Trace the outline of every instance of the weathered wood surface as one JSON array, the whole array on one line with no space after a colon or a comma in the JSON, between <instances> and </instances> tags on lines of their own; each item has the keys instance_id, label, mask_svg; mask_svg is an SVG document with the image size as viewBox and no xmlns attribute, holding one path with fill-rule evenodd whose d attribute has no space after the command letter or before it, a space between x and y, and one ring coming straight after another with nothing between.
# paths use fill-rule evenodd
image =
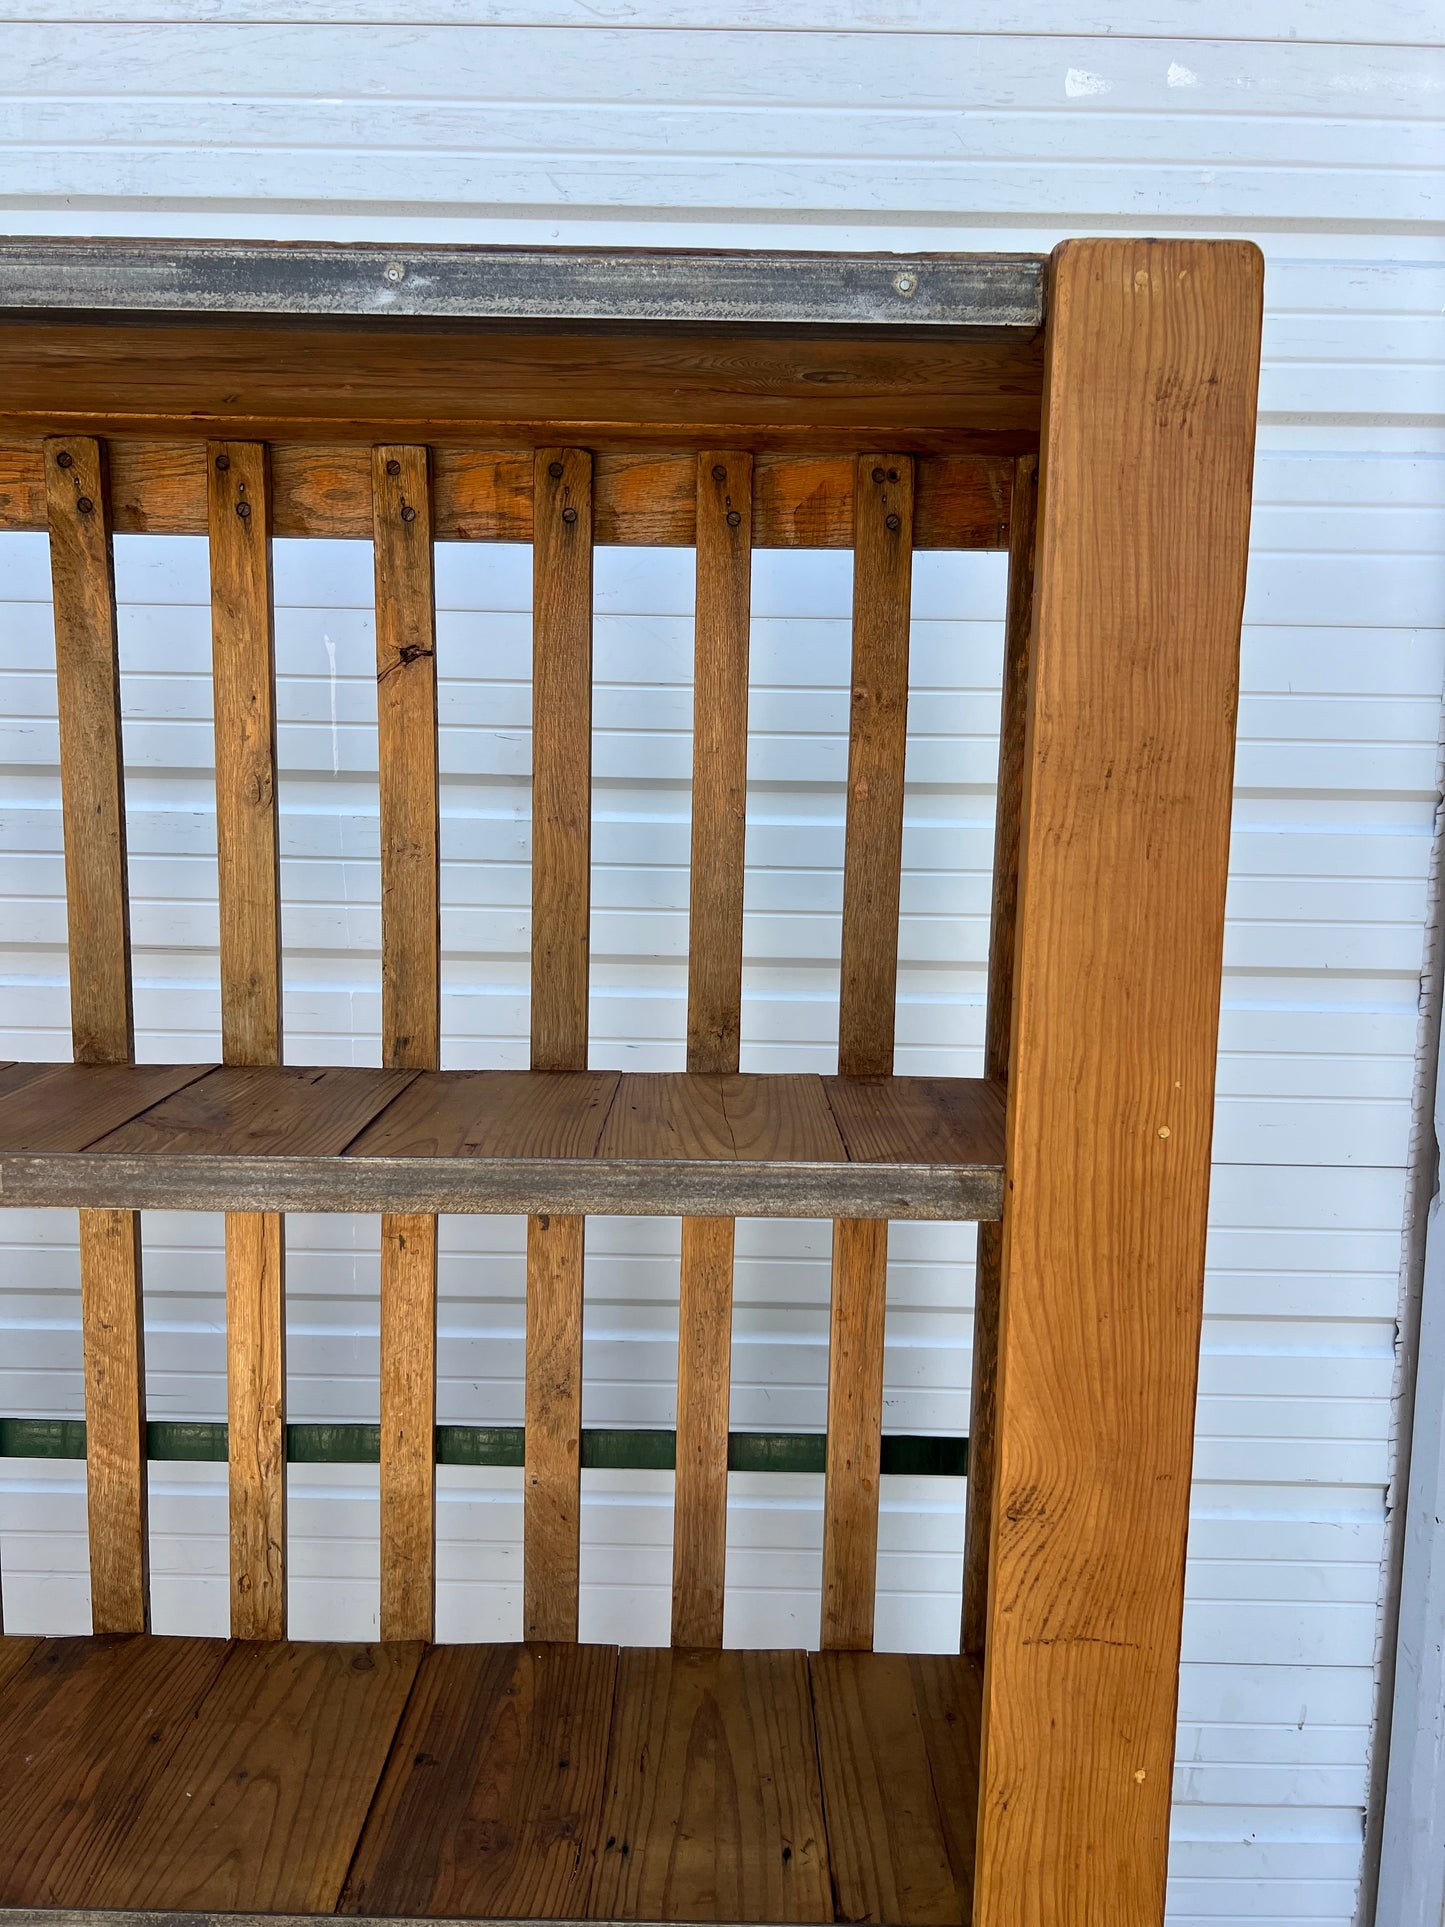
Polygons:
<instances>
[{"instance_id":1,"label":"weathered wood surface","mask_svg":"<svg viewBox=\"0 0 1445 1927\"><path fill-rule=\"evenodd\" d=\"M761 451L753 457L752 548L851 548L853 541L856 465L852 455ZM269 444L274 535L287 538L372 539L372 451L366 443L280 441ZM696 456L688 451L602 451L594 453L594 538L598 545L693 546L696 540ZM434 540L531 543L533 534L533 459L530 451L473 449L444 445L431 448ZM201 534L207 529L206 443L198 437L171 440L120 435L107 438L113 528L120 533ZM1008 545L1014 462L1008 459L943 453L918 455L915 464L914 548L998 550ZM43 530L48 523L41 439L0 435L0 530Z\"/></svg>"},{"instance_id":2,"label":"weathered wood surface","mask_svg":"<svg viewBox=\"0 0 1445 1927\"><path fill-rule=\"evenodd\" d=\"M186 1086L206 1076L212 1067L204 1065L176 1066L111 1063L80 1063L16 1067L6 1075L0 1114L0 1151L79 1151L98 1142Z\"/></svg>"},{"instance_id":3,"label":"weathered wood surface","mask_svg":"<svg viewBox=\"0 0 1445 1927\"><path fill-rule=\"evenodd\" d=\"M1257 248L1240 242L1069 241L1056 252L1050 310L1048 423L1042 459L1022 832L999 1337L996 1455L975 1912L976 1927L1015 1927L1064 1917L1085 1927L1157 1927L1163 1913L1203 1272L1236 705L1260 331L1262 266Z\"/></svg>"},{"instance_id":4,"label":"weathered wood surface","mask_svg":"<svg viewBox=\"0 0 1445 1927\"><path fill-rule=\"evenodd\" d=\"M818 1921L832 1919L833 1910L806 1659L802 1653L708 1652L633 1649L621 1653L602 1839L590 1909L593 1918L651 1921Z\"/></svg>"},{"instance_id":5,"label":"weathered wood surface","mask_svg":"<svg viewBox=\"0 0 1445 1927\"><path fill-rule=\"evenodd\" d=\"M824 1506L821 1639L824 1649L870 1650L874 1626L882 1417L888 1224L882 1220L844 1218L834 1223L828 1376L828 1443Z\"/></svg>"},{"instance_id":6,"label":"weathered wood surface","mask_svg":"<svg viewBox=\"0 0 1445 1927\"><path fill-rule=\"evenodd\" d=\"M48 1918L122 1927L214 1927L261 1913L274 1925L336 1910L358 1918L789 1921L966 1919L966 1892L957 1889L947 1805L966 1858L977 1731L977 1671L941 1657L834 1655L810 1663L803 1653L617 1651L609 1646L329 1646L145 1639L0 1642L0 1894L0 1907L66 1909Z\"/></svg>"},{"instance_id":7,"label":"weathered wood surface","mask_svg":"<svg viewBox=\"0 0 1445 1927\"><path fill-rule=\"evenodd\" d=\"M737 446L855 453L859 446L1002 456L1028 452L1038 443L1042 368L1041 344L1026 336L913 340L876 331L805 336L783 331L491 332L439 332L409 321L362 329L268 321L183 327L162 320L0 315L0 435L88 431L101 420L119 434L173 436L187 431L239 439L627 449Z\"/></svg>"},{"instance_id":8,"label":"weathered wood surface","mask_svg":"<svg viewBox=\"0 0 1445 1927\"><path fill-rule=\"evenodd\" d=\"M832 1080L801 1076L491 1072L422 1073L353 1068L47 1067L6 1073L42 1141L90 1147L38 1154L25 1134L17 1142L0 1114L0 1199L7 1203L191 1209L581 1212L716 1216L751 1215L974 1218L1001 1208L1002 1115L996 1092L972 1080ZM127 1123L90 1140L98 1082L107 1084L105 1123L130 1109L129 1080L152 1101ZM155 1103L168 1078L183 1086Z\"/></svg>"},{"instance_id":9,"label":"weathered wood surface","mask_svg":"<svg viewBox=\"0 0 1445 1927\"><path fill-rule=\"evenodd\" d=\"M106 1070L131 1058L134 1042L117 624L106 453L101 444L84 437L44 444L47 521L50 535L73 1048L80 1074L103 1104ZM80 1213L82 1346L90 1452L87 1481L93 1627L100 1632L140 1632L149 1627L148 1507L144 1447L145 1398L139 1226L133 1213ZM33 1085L17 1102L19 1126L38 1129ZM58 1096L53 1078L39 1087L53 1100ZM62 1136L55 1148L77 1148Z\"/></svg>"},{"instance_id":10,"label":"weathered wood surface","mask_svg":"<svg viewBox=\"0 0 1445 1927\"><path fill-rule=\"evenodd\" d=\"M373 534L376 602L382 957L382 1057L394 1069L437 1069L440 1061L440 892L436 632L430 465L426 447L381 446L372 451ZM383 1217L381 1229L380 1319L381 1387L380 1502L381 1542L381 1632L384 1639L431 1639L434 1628L437 1223L434 1216L414 1213Z\"/></svg>"},{"instance_id":11,"label":"weathered wood surface","mask_svg":"<svg viewBox=\"0 0 1445 1927\"><path fill-rule=\"evenodd\" d=\"M341 1905L348 1914L564 1918L584 1915L591 1888L612 1719L617 1653L611 1646L556 1645L435 1647L426 1654L350 1872Z\"/></svg>"},{"instance_id":12,"label":"weathered wood surface","mask_svg":"<svg viewBox=\"0 0 1445 1927\"><path fill-rule=\"evenodd\" d=\"M901 1927L955 1927L962 1915L927 1747L907 1655L824 1652L811 1656L810 1667L835 1903L840 1920L897 1923Z\"/></svg>"},{"instance_id":13,"label":"weathered wood surface","mask_svg":"<svg viewBox=\"0 0 1445 1927\"><path fill-rule=\"evenodd\" d=\"M337 1904L354 1848L394 1738L421 1655L417 1645L275 1644L239 1642L232 1646L204 1700L134 1807L124 1830L90 1871L86 1903L102 1907L180 1907L223 1910L245 1905L278 1913L330 1913Z\"/></svg>"},{"instance_id":14,"label":"weathered wood surface","mask_svg":"<svg viewBox=\"0 0 1445 1927\"><path fill-rule=\"evenodd\" d=\"M1019 847L1032 625L1038 485L1038 457L1026 456L1016 463L1011 526L1002 687L984 1063L985 1078L1004 1088L1008 1078L1019 882ZM961 1650L981 1659L984 1647L995 1458L995 1414L999 1302L1002 1256L1001 1225L980 1225L977 1244L970 1411L970 1471L966 1497L966 1527Z\"/></svg>"},{"instance_id":15,"label":"weathered wood surface","mask_svg":"<svg viewBox=\"0 0 1445 1927\"><path fill-rule=\"evenodd\" d=\"M0 303L3 307L142 312L559 321L900 326L906 328L1037 330L1042 320L1046 257L1027 254L945 252L901 256L885 253L557 248L426 245L388 246L303 242L197 242L44 238L0 243Z\"/></svg>"},{"instance_id":16,"label":"weathered wood surface","mask_svg":"<svg viewBox=\"0 0 1445 1927\"><path fill-rule=\"evenodd\" d=\"M529 1217L527 1231L525 1434L523 1562L523 1625L527 1640L576 1641L579 1619L584 1220L583 1216L539 1214Z\"/></svg>"}]
</instances>

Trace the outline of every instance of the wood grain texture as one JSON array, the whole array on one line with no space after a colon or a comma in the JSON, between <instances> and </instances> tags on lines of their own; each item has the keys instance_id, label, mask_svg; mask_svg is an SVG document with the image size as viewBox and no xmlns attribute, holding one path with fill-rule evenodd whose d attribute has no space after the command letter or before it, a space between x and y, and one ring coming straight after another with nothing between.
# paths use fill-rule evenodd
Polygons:
<instances>
[{"instance_id":1,"label":"wood grain texture","mask_svg":"<svg viewBox=\"0 0 1445 1927\"><path fill-rule=\"evenodd\" d=\"M676 1647L716 1648L722 1645L724 1622L730 1392L735 1224L731 1218L686 1218L682 1219L673 1550L672 1641Z\"/></svg>"},{"instance_id":2,"label":"wood grain texture","mask_svg":"<svg viewBox=\"0 0 1445 1927\"><path fill-rule=\"evenodd\" d=\"M124 1062L133 1055L130 953L118 651L107 466L102 445L86 436L45 441L44 455L53 596L73 1045L77 1062Z\"/></svg>"},{"instance_id":3,"label":"wood grain texture","mask_svg":"<svg viewBox=\"0 0 1445 1927\"><path fill-rule=\"evenodd\" d=\"M761 1077L744 1074L717 1076L683 1073L624 1073L599 1143L600 1157L637 1160L700 1159L768 1160L828 1163L847 1157L819 1078L807 1074Z\"/></svg>"},{"instance_id":4,"label":"wood grain texture","mask_svg":"<svg viewBox=\"0 0 1445 1927\"><path fill-rule=\"evenodd\" d=\"M261 443L216 442L207 451L209 511L223 1059L229 1065L277 1064L281 1055L281 941L270 488L266 447Z\"/></svg>"},{"instance_id":5,"label":"wood grain texture","mask_svg":"<svg viewBox=\"0 0 1445 1927\"><path fill-rule=\"evenodd\" d=\"M1038 497L1038 458L1026 455L1016 463L1011 526L1002 687L985 1041L985 1076L1004 1088L1008 1077L1018 899L1020 832L1033 607L1034 563ZM989 1553L994 1479L998 1322L1002 1251L1001 1224L980 1225L977 1250L969 1428L970 1453L967 1491L961 1650L981 1658L986 1625Z\"/></svg>"},{"instance_id":6,"label":"wood grain texture","mask_svg":"<svg viewBox=\"0 0 1445 1927\"><path fill-rule=\"evenodd\" d=\"M0 316L0 434L85 430L98 419L118 433L170 436L189 431L246 439L431 443L478 446L731 447L847 451L881 443L916 451L1013 455L1038 446L1041 344L1024 336L916 339L841 329L824 334L772 329L598 332L439 331L392 317L349 327L208 319L197 327L128 319Z\"/></svg>"},{"instance_id":7,"label":"wood grain texture","mask_svg":"<svg viewBox=\"0 0 1445 1927\"><path fill-rule=\"evenodd\" d=\"M591 1885L612 1716L617 1654L610 1646L557 1645L436 1647L426 1653L340 1903L348 1913L515 1919L584 1917Z\"/></svg>"},{"instance_id":8,"label":"wood grain texture","mask_svg":"<svg viewBox=\"0 0 1445 1927\"><path fill-rule=\"evenodd\" d=\"M751 579L752 459L744 453L702 452L697 464L697 543L687 1056L688 1071L734 1073L739 1069Z\"/></svg>"},{"instance_id":9,"label":"wood grain texture","mask_svg":"<svg viewBox=\"0 0 1445 1927\"><path fill-rule=\"evenodd\" d=\"M16 1674L30 1661L41 1643L37 1636L5 1635L0 1625L0 1696L2 1696L9 1681Z\"/></svg>"},{"instance_id":10,"label":"wood grain texture","mask_svg":"<svg viewBox=\"0 0 1445 1927\"><path fill-rule=\"evenodd\" d=\"M899 1927L957 1927L962 1917L907 1655L824 1652L811 1656L810 1666L836 1914L840 1920L897 1923Z\"/></svg>"},{"instance_id":11,"label":"wood grain texture","mask_svg":"<svg viewBox=\"0 0 1445 1927\"><path fill-rule=\"evenodd\" d=\"M908 687L908 658L912 563L913 467L907 455L859 456L855 516L852 677L845 847L840 994L839 1072L844 1075L889 1075L893 1068Z\"/></svg>"},{"instance_id":12,"label":"wood grain texture","mask_svg":"<svg viewBox=\"0 0 1445 1927\"><path fill-rule=\"evenodd\" d=\"M696 456L689 450L624 451L603 449L594 453L594 532L597 545L694 546L696 531ZM853 543L855 462L853 455L763 451L754 460L753 548L850 548ZM280 538L372 539L371 447L360 444L282 441L270 443L274 534ZM458 448L444 444L432 448L434 540L531 542L533 529L531 450ZM197 437L176 440L109 437L112 521L116 533L204 534L207 527L205 444ZM915 457L915 549L998 549L1007 547L1014 460L938 452ZM47 524L42 441L0 435L0 530L44 530Z\"/></svg>"},{"instance_id":13,"label":"wood grain texture","mask_svg":"<svg viewBox=\"0 0 1445 1927\"><path fill-rule=\"evenodd\" d=\"M590 885L592 657L592 555L591 458L584 450L539 449L535 466L536 527L534 541L533 684L531 1068L576 1071L587 1068Z\"/></svg>"},{"instance_id":14,"label":"wood grain texture","mask_svg":"<svg viewBox=\"0 0 1445 1927\"><path fill-rule=\"evenodd\" d=\"M225 1221L230 1561L230 1624L234 1637L251 1640L284 1640L287 1625L286 1530L284 1237L281 1214L229 1211Z\"/></svg>"},{"instance_id":15,"label":"wood grain texture","mask_svg":"<svg viewBox=\"0 0 1445 1927\"><path fill-rule=\"evenodd\" d=\"M383 1639L431 1641L435 1625L435 1442L437 1338L437 1220L426 1214L387 1214L382 1219L380 1289L380 1525L381 1555L380 1628Z\"/></svg>"},{"instance_id":16,"label":"wood grain texture","mask_svg":"<svg viewBox=\"0 0 1445 1927\"><path fill-rule=\"evenodd\" d=\"M972 1912L978 1798L982 1668L970 1655L916 1654L908 1658L908 1668L958 1903L954 1918L968 1927Z\"/></svg>"},{"instance_id":17,"label":"wood grain texture","mask_svg":"<svg viewBox=\"0 0 1445 1927\"><path fill-rule=\"evenodd\" d=\"M0 1151L78 1151L99 1142L171 1095L204 1076L210 1067L202 1065L180 1066L80 1063L16 1068L32 1072L15 1078L0 1109Z\"/></svg>"},{"instance_id":18,"label":"wood grain texture","mask_svg":"<svg viewBox=\"0 0 1445 1927\"><path fill-rule=\"evenodd\" d=\"M339 1154L412 1080L413 1072L348 1066L322 1067L220 1067L203 1076L188 1075L182 1087L95 1142L106 1153L157 1155L164 1153L195 1154L228 1152L245 1156ZM134 1076L154 1067L135 1067Z\"/></svg>"},{"instance_id":19,"label":"wood grain texture","mask_svg":"<svg viewBox=\"0 0 1445 1927\"><path fill-rule=\"evenodd\" d=\"M440 950L435 607L428 452L425 448L385 446L373 449L373 470L382 894L382 1055L388 1068L437 1068L440 1048L439 962Z\"/></svg>"},{"instance_id":20,"label":"wood grain texture","mask_svg":"<svg viewBox=\"0 0 1445 1927\"><path fill-rule=\"evenodd\" d=\"M1054 254L1022 828L999 1342L996 1479L988 1614L975 1920L978 1927L1013 1927L1066 1916L1081 1927L1154 1927L1162 1919L1199 1332L1237 681L1260 329L1261 255L1247 243L1125 240L1067 242Z\"/></svg>"},{"instance_id":21,"label":"wood grain texture","mask_svg":"<svg viewBox=\"0 0 1445 1927\"><path fill-rule=\"evenodd\" d=\"M92 1629L98 1633L143 1633L149 1631L148 1479L145 1426L145 1381L139 1217L130 1211L87 1211L79 1214L82 1343L86 1421L86 1475Z\"/></svg>"},{"instance_id":22,"label":"wood grain texture","mask_svg":"<svg viewBox=\"0 0 1445 1927\"><path fill-rule=\"evenodd\" d=\"M193 1722L228 1653L226 1641L137 1637L47 1640L7 1683L0 1713L0 1907L73 1907L95 1905L95 1880L110 1854L124 1842L146 1793Z\"/></svg>"},{"instance_id":23,"label":"wood grain texture","mask_svg":"<svg viewBox=\"0 0 1445 1927\"><path fill-rule=\"evenodd\" d=\"M886 1221L849 1219L834 1222L828 1392L828 1441L824 1504L822 1644L825 1649L869 1650L873 1643L876 1579L888 1230Z\"/></svg>"},{"instance_id":24,"label":"wood grain texture","mask_svg":"<svg viewBox=\"0 0 1445 1927\"><path fill-rule=\"evenodd\" d=\"M113 1066L131 1059L134 1048L120 687L108 472L104 447L91 438L77 437L43 444L46 505L51 554L73 1050L78 1065ZM140 1632L149 1625L149 1573L144 1440L145 1401L138 1222L131 1213L80 1213L82 1320L89 1449L87 1483L93 1627L100 1632ZM22 1104L15 1126L33 1120L34 1112Z\"/></svg>"},{"instance_id":25,"label":"wood grain texture","mask_svg":"<svg viewBox=\"0 0 1445 1927\"><path fill-rule=\"evenodd\" d=\"M802 1653L624 1649L618 1667L615 1716L599 1859L588 1915L602 1920L774 1922L832 1920L833 1910L806 1659Z\"/></svg>"},{"instance_id":26,"label":"wood grain texture","mask_svg":"<svg viewBox=\"0 0 1445 1927\"><path fill-rule=\"evenodd\" d=\"M207 1696L162 1773L153 1778L128 1827L92 1874L87 1904L100 1908L165 1908L226 1911L241 1905L272 1913L328 1913L335 1909L354 1847L388 1755L421 1655L417 1645L247 1644L233 1646Z\"/></svg>"},{"instance_id":27,"label":"wood grain texture","mask_svg":"<svg viewBox=\"0 0 1445 1927\"><path fill-rule=\"evenodd\" d=\"M525 1448L523 1546L523 1620L526 1640L576 1641L578 1631L580 1555L580 1496L584 1227L583 1217L539 1215L528 1219L526 1277Z\"/></svg>"},{"instance_id":28,"label":"wood grain texture","mask_svg":"<svg viewBox=\"0 0 1445 1927\"><path fill-rule=\"evenodd\" d=\"M1002 1162L1005 1106L1001 1089L983 1079L883 1076L875 1078L822 1078L823 1093L843 1138L849 1157L858 1162L914 1164L965 1164Z\"/></svg>"},{"instance_id":29,"label":"wood grain texture","mask_svg":"<svg viewBox=\"0 0 1445 1927\"><path fill-rule=\"evenodd\" d=\"M588 1158L594 1155L620 1080L617 1072L459 1071L421 1074L357 1138L347 1153L352 1157Z\"/></svg>"}]
</instances>

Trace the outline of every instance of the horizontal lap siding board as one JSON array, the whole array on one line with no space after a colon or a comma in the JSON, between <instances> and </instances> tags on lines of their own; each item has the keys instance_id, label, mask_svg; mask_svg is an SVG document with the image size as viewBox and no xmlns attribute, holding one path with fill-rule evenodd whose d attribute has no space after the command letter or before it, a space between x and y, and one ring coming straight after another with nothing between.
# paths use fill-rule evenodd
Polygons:
<instances>
[{"instance_id":1,"label":"horizontal lap siding board","mask_svg":"<svg viewBox=\"0 0 1445 1927\"><path fill-rule=\"evenodd\" d=\"M232 26L178 19L172 2L12 8L10 90L30 97L6 157L12 232L310 233L428 239L482 196L498 239L635 245L1046 249L1068 232L1255 231L1268 252L1262 420L1244 664L1171 1907L1179 1927L1354 1915L1370 1717L1404 1169L1442 678L1434 239L1416 224L1438 139L1432 10L1329 1L1284 20L1234 4L1205 18L1171 5L1055 6L1027 22L995 6L965 22L937 0L884 10L835 0L797 31L797 8L252 6ZM377 1062L371 557L277 550L292 1052L297 1063ZM598 659L627 664L624 705L599 687L596 854L605 879L593 920L594 1064L682 1068L691 557L598 558ZM805 596L761 553L754 592L745 1068L831 1072L837 953L817 960L822 916L837 918L847 680L847 578L812 576ZM526 557L492 570L444 529L445 462L438 467L445 855L454 1064L525 1063L525 900L512 822L525 819ZM909 797L900 970L900 1068L977 1073L1001 628L1002 558L969 558L936 596L920 556L913 671L928 694L921 787ZM213 875L206 874L205 591L185 543L119 542L142 1055L174 1064L215 1061ZM69 1055L53 708L31 692L49 671L41 536L2 538L6 1026L0 1056ZM803 1225L740 1229L733 1360L736 1425L822 1428L828 1246ZM642 1219L589 1228L589 1424L668 1425L675 1367L676 1245ZM293 1418L376 1420L374 1235L293 1219ZM894 1226L888 1430L968 1430L967 1245ZM439 1416L521 1423L519 1227L455 1220ZM56 1214L7 1213L0 1411L81 1415L73 1246ZM819 1489L763 1500L734 1474L728 1635L788 1646L816 1637ZM8 1623L85 1623L84 1498L74 1467L6 1466L0 1490ZM605 1502L584 1520L584 1630L589 1638L668 1638L670 1491L644 1500L589 1473ZM879 1641L943 1645L956 1631L961 1494L884 1482ZM164 1411L217 1419L218 1322L207 1227L147 1219L150 1277L188 1325L147 1360ZM513 1489L440 1504L448 1637L515 1638ZM368 1496L309 1480L292 1575L296 1630L367 1636L376 1580L311 1578L376 1530ZM181 1481L215 1468L156 1468L156 1599L174 1624L213 1611L225 1503ZM357 145L336 121L391 128L400 84L424 117L425 164ZM755 549L770 543L765 459L755 489ZM607 457L598 457L596 537L609 541ZM131 498L122 449L112 470L117 530ZM193 219L171 197L225 196ZM318 91L291 50L301 44L325 76Z\"/></svg>"}]
</instances>

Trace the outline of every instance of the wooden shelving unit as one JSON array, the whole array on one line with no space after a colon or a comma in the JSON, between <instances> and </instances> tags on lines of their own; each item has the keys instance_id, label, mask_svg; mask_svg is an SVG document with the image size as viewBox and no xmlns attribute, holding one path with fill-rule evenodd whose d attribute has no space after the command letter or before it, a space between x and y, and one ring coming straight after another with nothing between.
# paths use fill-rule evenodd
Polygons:
<instances>
[{"instance_id":1,"label":"wooden shelving unit","mask_svg":"<svg viewBox=\"0 0 1445 1927\"><path fill-rule=\"evenodd\" d=\"M1035 257L756 256L43 242L0 243L0 532L49 529L54 583L75 1064L0 1066L0 1203L79 1210L94 1638L0 1641L0 1907L145 1911L1141 1927L1162 1919L1261 299L1259 253L1238 242L1087 240ZM273 535L370 537L375 552L382 893L382 1065L341 1071L288 1065L282 1043L271 542ZM665 1077L588 1068L592 558L598 542L691 546L698 577L687 1069ZM754 548L851 547L854 615L838 1074L770 1078L739 1073L750 587ZM918 548L1008 548L1010 568L985 1076L974 1080L893 1075L911 561ZM434 543L530 541L534 552L531 1070L442 1070ZM212 571L223 1064L135 1064L112 534L207 532ZM723 1652L733 1225L738 1214L835 1221L819 1655ZM672 1652L578 1646L584 1219L597 1211L683 1218ZM381 1644L324 1648L286 1640L285 1211L381 1212ZM981 1223L962 1631L957 1657L873 1653L888 1220L971 1219ZM437 1212L528 1214L521 1646L434 1646ZM226 1211L232 1642L150 1636L139 1211Z\"/></svg>"}]
</instances>

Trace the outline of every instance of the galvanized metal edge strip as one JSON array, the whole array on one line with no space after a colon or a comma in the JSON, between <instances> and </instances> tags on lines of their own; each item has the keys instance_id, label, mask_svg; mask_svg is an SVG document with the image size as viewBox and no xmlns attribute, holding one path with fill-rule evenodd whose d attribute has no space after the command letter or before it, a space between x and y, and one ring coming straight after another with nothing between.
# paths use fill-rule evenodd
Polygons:
<instances>
[{"instance_id":1,"label":"galvanized metal edge strip","mask_svg":"<svg viewBox=\"0 0 1445 1927\"><path fill-rule=\"evenodd\" d=\"M734 1472L823 1473L826 1469L826 1433L734 1431L729 1434L728 1465ZM581 1466L593 1470L675 1470L676 1433L667 1429L584 1428L581 1437ZM379 1426L372 1424L290 1424L286 1429L286 1458L292 1464L376 1464L379 1459ZM435 1432L436 1463L457 1466L520 1468L525 1463L523 1426L439 1425ZM0 1459L85 1460L87 1427L83 1419L0 1418ZM883 1475L965 1477L967 1472L967 1439L958 1437L888 1434L882 1440L880 1470ZM227 1462L229 1429L224 1421L151 1421L147 1427L147 1457L152 1463Z\"/></svg>"},{"instance_id":2,"label":"galvanized metal edge strip","mask_svg":"<svg viewBox=\"0 0 1445 1927\"><path fill-rule=\"evenodd\" d=\"M0 308L278 316L395 317L557 322L875 325L1038 330L1043 320L1045 257L1031 255L806 253L193 243L153 240L74 240L0 239Z\"/></svg>"},{"instance_id":3,"label":"galvanized metal edge strip","mask_svg":"<svg viewBox=\"0 0 1445 1927\"><path fill-rule=\"evenodd\" d=\"M0 1155L0 1206L123 1209L536 1214L550 1212L658 1216L706 1215L990 1221L1002 1214L1002 1170L996 1165L770 1163L762 1161L477 1158L244 1156L197 1153L133 1155L80 1152Z\"/></svg>"}]
</instances>

